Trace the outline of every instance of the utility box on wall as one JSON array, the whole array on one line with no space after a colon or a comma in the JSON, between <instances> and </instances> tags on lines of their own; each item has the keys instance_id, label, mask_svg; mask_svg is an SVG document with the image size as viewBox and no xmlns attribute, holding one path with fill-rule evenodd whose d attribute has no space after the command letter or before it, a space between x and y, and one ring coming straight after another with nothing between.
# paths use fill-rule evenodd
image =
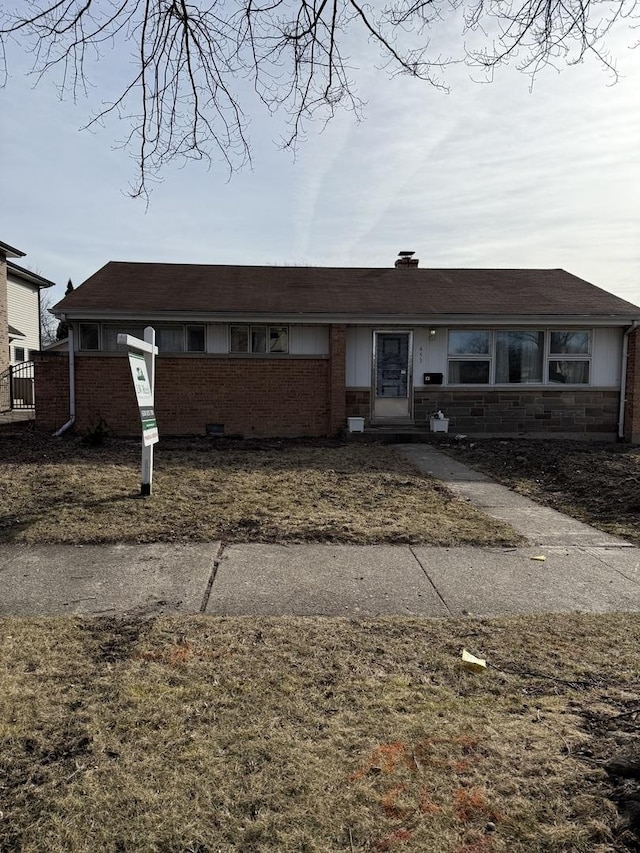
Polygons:
<instances>
[{"instance_id":1,"label":"utility box on wall","mask_svg":"<svg viewBox=\"0 0 640 853\"><path fill-rule=\"evenodd\" d=\"M442 385L443 381L443 373L424 373L423 378L423 385Z\"/></svg>"}]
</instances>

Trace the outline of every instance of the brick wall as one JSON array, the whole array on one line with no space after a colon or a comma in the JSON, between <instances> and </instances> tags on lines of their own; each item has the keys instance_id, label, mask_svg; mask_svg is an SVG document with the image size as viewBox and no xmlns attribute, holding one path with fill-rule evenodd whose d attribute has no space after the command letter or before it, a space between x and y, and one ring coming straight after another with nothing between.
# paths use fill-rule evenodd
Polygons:
<instances>
[{"instance_id":1,"label":"brick wall","mask_svg":"<svg viewBox=\"0 0 640 853\"><path fill-rule=\"evenodd\" d=\"M7 270L6 259L4 255L0 254L0 373L4 372L9 366L9 344L8 323Z\"/></svg>"},{"instance_id":2,"label":"brick wall","mask_svg":"<svg viewBox=\"0 0 640 853\"><path fill-rule=\"evenodd\" d=\"M330 398L330 419L329 430L333 434L345 428L346 424L346 398L345 394L346 372L346 325L332 325L330 332L330 374L329 378Z\"/></svg>"},{"instance_id":3,"label":"brick wall","mask_svg":"<svg viewBox=\"0 0 640 853\"><path fill-rule=\"evenodd\" d=\"M440 409L450 420L449 429L456 432L495 433L544 432L591 433L606 433L614 435L617 429L619 401L619 392L613 389L563 390L511 390L495 389L461 390L441 388L415 391L415 422L425 422L431 413Z\"/></svg>"},{"instance_id":4,"label":"brick wall","mask_svg":"<svg viewBox=\"0 0 640 853\"><path fill-rule=\"evenodd\" d=\"M370 389L339 387L339 377L344 375L343 348L344 338L338 329L332 339L332 359L312 358L290 359L158 358L156 408L161 434L204 434L207 423L222 423L227 434L267 436L324 435L344 428L347 416L370 418ZM415 423L426 423L429 414L440 407L450 419L450 430L457 432L519 433L524 432L617 433L619 397L617 390L557 390L449 389L442 387L415 391ZM83 431L103 418L117 434L139 435L138 413L131 385L128 362L124 357L78 356L76 362L77 428ZM68 358L61 353L44 353L36 356L36 420L39 427L53 431L68 420ZM627 404L626 439L640 442L640 336L637 332L630 338L630 373ZM337 383L329 394L330 377Z\"/></svg>"},{"instance_id":5,"label":"brick wall","mask_svg":"<svg viewBox=\"0 0 640 853\"><path fill-rule=\"evenodd\" d=\"M240 434L244 436L271 436L326 435L330 430L329 360L325 358L274 359L192 358L159 357L156 369L156 414L161 435L204 434L208 423L224 424L225 434ZM95 424L102 418L117 435L139 435L139 417L131 381L128 360L124 357L76 356L76 429L83 431ZM38 427L49 429L57 428L68 419L68 358L41 353L36 362L36 422Z\"/></svg>"},{"instance_id":6,"label":"brick wall","mask_svg":"<svg viewBox=\"0 0 640 853\"><path fill-rule=\"evenodd\" d=\"M628 364L626 398L624 427L625 439L635 444L640 444L640 327L629 335L628 346Z\"/></svg>"},{"instance_id":7,"label":"brick wall","mask_svg":"<svg viewBox=\"0 0 640 853\"><path fill-rule=\"evenodd\" d=\"M68 356L64 353L55 353L33 353L34 367L34 384L36 407L36 424L39 428L53 431L61 427L69 418L69 397Z\"/></svg>"}]
</instances>

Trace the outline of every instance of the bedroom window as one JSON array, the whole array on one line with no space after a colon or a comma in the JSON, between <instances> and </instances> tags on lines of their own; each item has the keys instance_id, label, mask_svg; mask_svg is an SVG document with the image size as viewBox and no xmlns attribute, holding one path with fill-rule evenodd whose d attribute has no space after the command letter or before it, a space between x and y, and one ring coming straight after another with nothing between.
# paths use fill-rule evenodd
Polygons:
<instances>
[{"instance_id":1,"label":"bedroom window","mask_svg":"<svg viewBox=\"0 0 640 853\"><path fill-rule=\"evenodd\" d=\"M234 353L266 354L273 353L288 353L288 326L248 325L232 325L229 329L229 352Z\"/></svg>"}]
</instances>

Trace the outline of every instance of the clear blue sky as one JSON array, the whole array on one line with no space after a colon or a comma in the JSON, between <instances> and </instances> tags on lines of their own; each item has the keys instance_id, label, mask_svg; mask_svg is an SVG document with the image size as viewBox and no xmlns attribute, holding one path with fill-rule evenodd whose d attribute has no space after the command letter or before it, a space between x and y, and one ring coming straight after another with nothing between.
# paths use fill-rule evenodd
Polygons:
<instances>
[{"instance_id":1,"label":"clear blue sky","mask_svg":"<svg viewBox=\"0 0 640 853\"><path fill-rule=\"evenodd\" d=\"M296 157L277 148L283 129L281 119L258 112L251 116L253 167L231 177L197 162L168 169L153 190L149 207L125 195L135 170L129 153L115 147L126 132L116 120L93 132L79 131L102 97L101 67L97 66L88 99L59 101L54 80L45 78L37 87L24 73L28 65L17 49L9 55L11 77L0 95L0 172L3 200L0 218L0 239L27 252L24 265L59 283L54 296L60 299L69 276L77 285L110 259L243 264L302 264L360 266L391 266L399 249L414 249L423 267L562 267L633 302L640 304L640 50L628 50L634 34L622 26L609 42L621 75L617 85L593 62L541 74L531 92L528 78L513 69L501 69L491 85L472 81L470 69L457 65L448 75L450 95L408 78L390 78L370 64L353 73L366 104L362 123L343 113L323 131L312 126Z\"/></svg>"}]
</instances>

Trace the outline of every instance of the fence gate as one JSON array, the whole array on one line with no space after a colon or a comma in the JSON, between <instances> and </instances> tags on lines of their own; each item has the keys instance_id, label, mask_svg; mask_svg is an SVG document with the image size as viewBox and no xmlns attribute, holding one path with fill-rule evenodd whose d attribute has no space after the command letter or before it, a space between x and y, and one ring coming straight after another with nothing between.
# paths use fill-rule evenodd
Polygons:
<instances>
[{"instance_id":1,"label":"fence gate","mask_svg":"<svg viewBox=\"0 0 640 853\"><path fill-rule=\"evenodd\" d=\"M10 367L0 375L0 412L25 409L33 409L35 405L34 384L34 364L31 360L10 366Z\"/></svg>"}]
</instances>

